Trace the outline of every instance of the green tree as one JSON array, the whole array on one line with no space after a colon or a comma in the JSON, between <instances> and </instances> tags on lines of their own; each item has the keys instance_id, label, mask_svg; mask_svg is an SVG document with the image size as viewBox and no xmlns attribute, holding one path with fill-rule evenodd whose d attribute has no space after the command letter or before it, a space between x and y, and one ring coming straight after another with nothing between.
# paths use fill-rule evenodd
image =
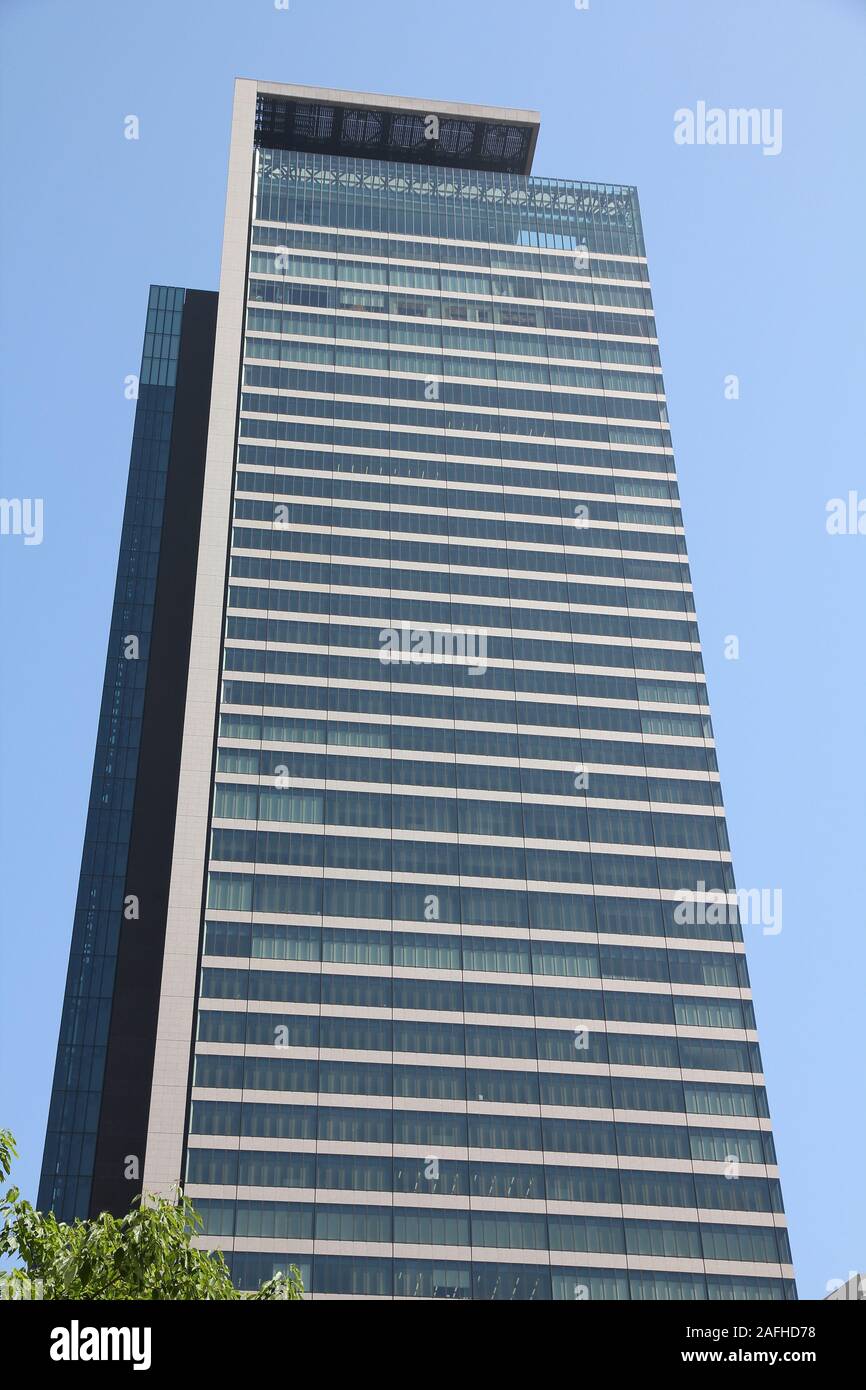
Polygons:
<instances>
[{"instance_id":1,"label":"green tree","mask_svg":"<svg viewBox=\"0 0 866 1390\"><path fill-rule=\"evenodd\" d=\"M4 1275L6 1296L30 1296L33 1281L38 1281L38 1297L53 1300L300 1300L304 1293L299 1271L293 1266L288 1275L280 1274L263 1284L257 1292L243 1294L233 1286L222 1252L192 1249L191 1241L203 1224L192 1203L179 1190L176 1202L161 1198L136 1199L129 1213L120 1219L104 1213L92 1220L77 1220L71 1224L59 1222L52 1213L43 1214L21 1198L18 1189L13 1186L0 1195L0 1256L19 1262ZM0 1129L0 1183L6 1183L17 1150L12 1133Z\"/></svg>"}]
</instances>

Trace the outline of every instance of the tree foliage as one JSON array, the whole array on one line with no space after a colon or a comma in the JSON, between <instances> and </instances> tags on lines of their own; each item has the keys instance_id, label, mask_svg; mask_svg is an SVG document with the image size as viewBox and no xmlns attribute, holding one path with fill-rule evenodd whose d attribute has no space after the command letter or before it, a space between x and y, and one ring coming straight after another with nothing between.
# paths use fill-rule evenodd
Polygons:
<instances>
[{"instance_id":1,"label":"tree foliage","mask_svg":"<svg viewBox=\"0 0 866 1390\"><path fill-rule=\"evenodd\" d=\"M7 1296L32 1297L35 1282L38 1297L53 1300L300 1300L304 1294L299 1272L293 1265L288 1275L279 1274L252 1293L242 1293L234 1287L222 1252L196 1249L190 1244L203 1225L191 1201L178 1190L177 1201L154 1197L136 1200L128 1213L120 1219L104 1212L95 1219L62 1223L51 1213L39 1213L13 1186L0 1195L0 1256L16 1263L4 1275ZM17 1149L11 1132L0 1130L0 1184L7 1182Z\"/></svg>"}]
</instances>

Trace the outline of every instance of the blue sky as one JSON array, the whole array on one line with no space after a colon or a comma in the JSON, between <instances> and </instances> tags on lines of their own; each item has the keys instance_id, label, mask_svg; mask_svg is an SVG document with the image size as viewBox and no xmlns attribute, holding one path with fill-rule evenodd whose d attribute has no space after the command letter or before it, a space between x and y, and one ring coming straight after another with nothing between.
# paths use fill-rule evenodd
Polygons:
<instances>
[{"instance_id":1,"label":"blue sky","mask_svg":"<svg viewBox=\"0 0 866 1390\"><path fill-rule=\"evenodd\" d=\"M45 499L43 544L0 536L3 635L0 737L3 918L1 1123L14 1128L24 1153L17 1177L35 1198L78 873L132 428L123 379L138 370L148 284L217 287L232 83L235 76L537 108L543 117L535 173L639 186L695 588L739 886L783 889L783 933L748 932L749 958L801 1297L822 1298L827 1281L866 1267L864 1001L866 986L866 743L864 739L866 535L827 535L827 501L866 490L862 425L866 314L864 137L866 132L866 0L591 0L586 11L567 0L291 0L287 11L265 0L149 0L146 5L3 0L0 23L0 140L6 196L0 222L0 311L8 328L0 365L2 496ZM697 105L782 109L782 152L771 158L754 146L681 146L674 141L674 111ZM124 139L125 116L139 117L140 140ZM727 636L740 638L740 660L724 659ZM726 400L725 377L739 376L739 400Z\"/></svg>"}]
</instances>

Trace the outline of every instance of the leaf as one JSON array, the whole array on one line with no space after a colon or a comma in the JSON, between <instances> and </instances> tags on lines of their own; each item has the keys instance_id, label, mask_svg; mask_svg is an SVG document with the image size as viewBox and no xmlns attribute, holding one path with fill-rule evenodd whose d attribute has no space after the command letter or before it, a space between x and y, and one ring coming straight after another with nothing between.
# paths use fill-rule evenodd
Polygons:
<instances>
[{"instance_id":1,"label":"leaf","mask_svg":"<svg viewBox=\"0 0 866 1390\"><path fill-rule=\"evenodd\" d=\"M39 1213L11 1187L0 1204L0 1253L22 1260L21 1278L40 1279L45 1300L125 1301L130 1300L190 1300L231 1301L243 1298L296 1301L303 1298L303 1286L297 1267L266 1282L253 1294L240 1293L234 1286L222 1251L197 1250L191 1243L204 1229L203 1218L178 1186L174 1199L148 1196L135 1200L129 1212L119 1219L106 1212L91 1220L77 1220L71 1225L59 1222L53 1213ZM0 1131L0 1172L5 1178L18 1151L10 1131Z\"/></svg>"}]
</instances>

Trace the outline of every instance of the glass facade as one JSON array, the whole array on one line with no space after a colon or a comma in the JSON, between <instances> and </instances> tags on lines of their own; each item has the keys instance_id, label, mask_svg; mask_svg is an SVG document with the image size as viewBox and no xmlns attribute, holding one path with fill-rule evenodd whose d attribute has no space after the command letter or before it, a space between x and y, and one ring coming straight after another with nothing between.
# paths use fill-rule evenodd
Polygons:
<instances>
[{"instance_id":1,"label":"glass facade","mask_svg":"<svg viewBox=\"0 0 866 1390\"><path fill-rule=\"evenodd\" d=\"M681 923L678 894L735 888L679 502L637 195L631 188L260 147L256 149L220 702L184 1182L244 1288L296 1262L313 1297L504 1299L794 1299L795 1291L741 931L737 921Z\"/></svg>"},{"instance_id":2,"label":"glass facade","mask_svg":"<svg viewBox=\"0 0 866 1390\"><path fill-rule=\"evenodd\" d=\"M132 450L86 830L38 1202L41 1209L53 1209L61 1221L88 1216L124 896L161 543L185 289L151 285L134 426ZM128 660L130 634L138 638L138 658Z\"/></svg>"}]
</instances>

